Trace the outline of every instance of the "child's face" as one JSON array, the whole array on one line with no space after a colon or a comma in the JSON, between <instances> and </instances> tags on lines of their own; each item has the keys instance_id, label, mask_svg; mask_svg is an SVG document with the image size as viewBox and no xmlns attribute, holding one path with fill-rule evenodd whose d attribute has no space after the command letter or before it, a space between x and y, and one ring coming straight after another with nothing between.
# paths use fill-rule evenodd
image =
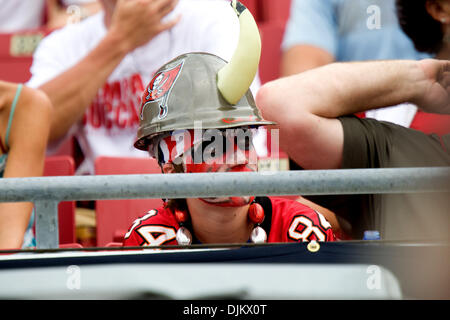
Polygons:
<instances>
[{"instance_id":1,"label":"child's face","mask_svg":"<svg viewBox=\"0 0 450 320\"><path fill-rule=\"evenodd\" d=\"M234 172L257 171L257 157L255 149L252 142L252 134L251 130L233 129L224 130L206 131L201 141L193 144L193 146L182 155L182 160L186 173L227 172Z\"/></svg>"},{"instance_id":2,"label":"child's face","mask_svg":"<svg viewBox=\"0 0 450 320\"><path fill-rule=\"evenodd\" d=\"M166 139L165 145L172 146L170 149L178 148L178 150L184 150L181 156L171 158L175 162L182 162L185 173L206 173L213 172L217 173L224 172L257 172L257 155L252 142L252 133L250 130L236 129L229 129L225 130L208 130L203 134L202 139L195 143L190 144L189 147L185 147L187 140L185 134L183 143L174 144ZM229 207L243 206L249 204L253 199L253 197L247 196L241 196L239 197L216 197L200 199L206 202L215 205ZM170 139L172 140L181 141L181 139ZM172 150L172 154L177 153Z\"/></svg>"}]
</instances>

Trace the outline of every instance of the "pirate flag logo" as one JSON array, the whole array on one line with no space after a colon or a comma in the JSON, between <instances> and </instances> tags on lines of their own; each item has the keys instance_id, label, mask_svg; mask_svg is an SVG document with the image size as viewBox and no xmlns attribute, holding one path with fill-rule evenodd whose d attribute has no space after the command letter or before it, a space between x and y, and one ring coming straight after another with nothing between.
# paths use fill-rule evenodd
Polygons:
<instances>
[{"instance_id":1,"label":"pirate flag logo","mask_svg":"<svg viewBox=\"0 0 450 320\"><path fill-rule=\"evenodd\" d=\"M159 108L158 119L162 119L166 117L168 112L167 102L172 88L179 75L180 72L183 66L184 60L174 67L170 69L164 70L157 73L150 82L142 98L142 105L140 117L142 121L144 109L148 102L158 102Z\"/></svg>"}]
</instances>

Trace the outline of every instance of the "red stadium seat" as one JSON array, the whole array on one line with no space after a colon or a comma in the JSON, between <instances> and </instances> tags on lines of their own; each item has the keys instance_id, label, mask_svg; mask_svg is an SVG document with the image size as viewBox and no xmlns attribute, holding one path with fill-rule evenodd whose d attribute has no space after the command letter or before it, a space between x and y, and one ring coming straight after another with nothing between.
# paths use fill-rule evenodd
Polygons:
<instances>
[{"instance_id":1,"label":"red stadium seat","mask_svg":"<svg viewBox=\"0 0 450 320\"><path fill-rule=\"evenodd\" d=\"M69 137L71 138L68 138L59 146L57 150L53 151L50 155L49 153L48 156L61 156L65 155L74 158L75 152L74 153L75 143L75 138L73 137Z\"/></svg>"},{"instance_id":2,"label":"red stadium seat","mask_svg":"<svg viewBox=\"0 0 450 320\"><path fill-rule=\"evenodd\" d=\"M106 243L105 247L122 247L122 242L111 242L107 244Z\"/></svg>"},{"instance_id":3,"label":"red stadium seat","mask_svg":"<svg viewBox=\"0 0 450 320\"><path fill-rule=\"evenodd\" d=\"M83 248L83 246L81 244L77 243L69 243L65 244L60 244L59 247L61 249L66 249L79 248Z\"/></svg>"},{"instance_id":4,"label":"red stadium seat","mask_svg":"<svg viewBox=\"0 0 450 320\"><path fill-rule=\"evenodd\" d=\"M59 240L61 244L72 244L76 242L75 231L75 201L64 201L59 203L58 208ZM74 160L69 156L53 156L45 158L44 176L70 176L74 174Z\"/></svg>"},{"instance_id":5,"label":"red stadium seat","mask_svg":"<svg viewBox=\"0 0 450 320\"><path fill-rule=\"evenodd\" d=\"M281 48L281 44L284 33L285 25L282 23L263 23L259 25L259 30L261 35L262 45L262 49L259 70L260 79L262 84L267 82L278 78L280 73Z\"/></svg>"},{"instance_id":6,"label":"red stadium seat","mask_svg":"<svg viewBox=\"0 0 450 320\"><path fill-rule=\"evenodd\" d=\"M258 9L260 13L260 17L261 21L265 23L280 22L285 24L288 19L290 14L291 0L276 0L278 1L270 0L259 0Z\"/></svg>"},{"instance_id":7,"label":"red stadium seat","mask_svg":"<svg viewBox=\"0 0 450 320\"><path fill-rule=\"evenodd\" d=\"M133 199L129 200L96 200L96 218L97 240L97 246L105 246L113 242L122 242L124 235L135 219L137 219L151 209L161 207L164 202L160 199ZM161 170L156 160L149 158L140 158L98 157L95 163L95 174L101 175L124 174L144 174L161 173Z\"/></svg>"},{"instance_id":8,"label":"red stadium seat","mask_svg":"<svg viewBox=\"0 0 450 320\"><path fill-rule=\"evenodd\" d=\"M49 31L38 29L36 30L25 31L18 33L6 33L0 34L0 80L20 83L24 83L29 79L31 74L29 70L32 63L32 56L35 49L41 40Z\"/></svg>"},{"instance_id":9,"label":"red stadium seat","mask_svg":"<svg viewBox=\"0 0 450 320\"><path fill-rule=\"evenodd\" d=\"M410 126L410 128L421 131L427 134L434 133L440 135L444 135L450 133L450 115L444 114L438 114L426 113L420 110L418 110Z\"/></svg>"}]
</instances>

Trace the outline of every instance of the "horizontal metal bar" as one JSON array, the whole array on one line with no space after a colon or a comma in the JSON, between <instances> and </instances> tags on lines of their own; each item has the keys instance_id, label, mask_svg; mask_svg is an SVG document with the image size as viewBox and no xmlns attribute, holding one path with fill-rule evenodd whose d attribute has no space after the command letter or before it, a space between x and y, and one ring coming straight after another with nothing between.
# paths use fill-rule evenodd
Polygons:
<instances>
[{"instance_id":1,"label":"horizontal metal bar","mask_svg":"<svg viewBox=\"0 0 450 320\"><path fill-rule=\"evenodd\" d=\"M285 171L273 172L215 173L164 174L75 176L53 177L17 178L0 179L0 202L6 202L49 200L65 201L74 200L122 199L163 198L187 198L250 195L260 196L267 195L301 195L406 193L425 192L450 192L450 167L437 167L435 168L400 168L324 170Z\"/></svg>"}]
</instances>

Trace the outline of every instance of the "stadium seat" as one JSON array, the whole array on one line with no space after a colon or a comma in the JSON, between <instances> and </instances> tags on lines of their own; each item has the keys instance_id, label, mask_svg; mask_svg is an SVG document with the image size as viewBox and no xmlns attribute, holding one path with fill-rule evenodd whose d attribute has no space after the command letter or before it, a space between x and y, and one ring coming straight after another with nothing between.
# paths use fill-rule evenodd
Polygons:
<instances>
[{"instance_id":1,"label":"stadium seat","mask_svg":"<svg viewBox=\"0 0 450 320\"><path fill-rule=\"evenodd\" d=\"M123 237L135 219L143 215L151 209L161 207L164 202L160 199L132 199L128 200L96 200L96 217L97 247L106 246L110 243L115 242L122 242ZM155 159L149 158L132 158L110 157L98 157L95 163L95 174L102 175L125 174L144 174L161 173L161 170Z\"/></svg>"},{"instance_id":2,"label":"stadium seat","mask_svg":"<svg viewBox=\"0 0 450 320\"><path fill-rule=\"evenodd\" d=\"M276 0L278 1L270 0L258 0L258 8L260 16L261 21L265 23L273 23L273 22L285 24L288 19L290 14L291 0Z\"/></svg>"},{"instance_id":3,"label":"stadium seat","mask_svg":"<svg viewBox=\"0 0 450 320\"><path fill-rule=\"evenodd\" d=\"M16 33L0 33L0 80L9 81L11 82L22 83L26 82L30 77L30 72L29 70L32 63L32 56L35 49L44 36L48 33L48 31L40 29Z\"/></svg>"},{"instance_id":4,"label":"stadium seat","mask_svg":"<svg viewBox=\"0 0 450 320\"><path fill-rule=\"evenodd\" d=\"M418 110L410 126L410 128L421 131L427 134L434 133L440 135L444 135L450 133L450 115L444 114L436 114L428 113Z\"/></svg>"},{"instance_id":5,"label":"stadium seat","mask_svg":"<svg viewBox=\"0 0 450 320\"><path fill-rule=\"evenodd\" d=\"M59 241L61 245L66 244L72 244L76 242L75 231L75 201L64 201L59 203L58 208ZM74 160L69 156L53 156L45 158L44 176L70 176L74 174Z\"/></svg>"},{"instance_id":6,"label":"stadium seat","mask_svg":"<svg viewBox=\"0 0 450 320\"><path fill-rule=\"evenodd\" d=\"M75 249L79 248L83 248L83 246L81 244L77 243L69 243L65 244L60 244L59 247L61 249L71 249L75 248Z\"/></svg>"},{"instance_id":7,"label":"stadium seat","mask_svg":"<svg viewBox=\"0 0 450 320\"><path fill-rule=\"evenodd\" d=\"M105 247L122 247L122 242L111 242L107 244L106 243Z\"/></svg>"},{"instance_id":8,"label":"stadium seat","mask_svg":"<svg viewBox=\"0 0 450 320\"><path fill-rule=\"evenodd\" d=\"M262 48L259 71L260 79L262 84L267 82L278 78L280 73L281 48L281 44L284 32L285 26L283 23L277 23L263 23L259 24L259 29L261 36Z\"/></svg>"},{"instance_id":9,"label":"stadium seat","mask_svg":"<svg viewBox=\"0 0 450 320\"><path fill-rule=\"evenodd\" d=\"M50 153L46 154L49 156L63 156L65 155L74 158L75 138L73 137L69 137L71 138L68 138L64 141L61 144L58 148Z\"/></svg>"}]
</instances>

